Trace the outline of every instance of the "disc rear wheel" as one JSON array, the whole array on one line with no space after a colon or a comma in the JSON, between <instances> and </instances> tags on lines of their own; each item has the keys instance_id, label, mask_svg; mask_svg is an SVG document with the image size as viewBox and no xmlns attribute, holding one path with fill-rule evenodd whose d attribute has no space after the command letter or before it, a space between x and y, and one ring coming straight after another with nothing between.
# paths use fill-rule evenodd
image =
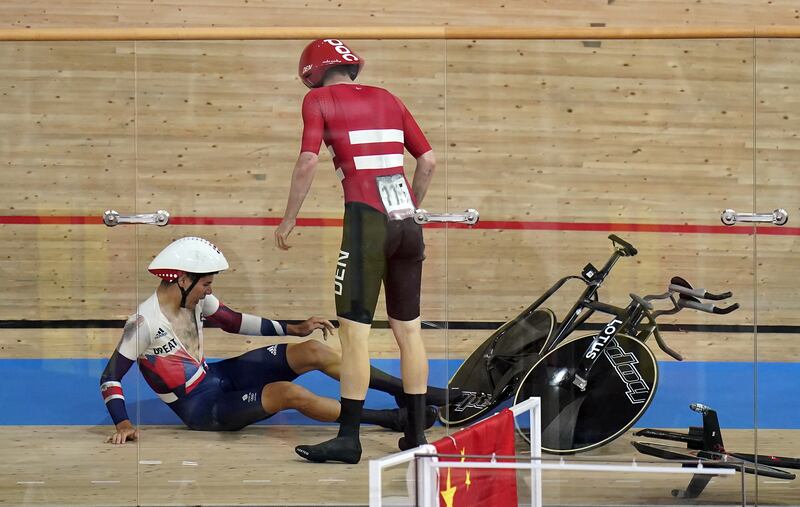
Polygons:
<instances>
[{"instance_id":1,"label":"disc rear wheel","mask_svg":"<svg viewBox=\"0 0 800 507\"><path fill-rule=\"evenodd\" d=\"M589 373L585 390L578 388L572 381L577 367L595 335L587 335L563 344L541 358L520 382L514 401L519 403L531 397L539 397L541 401L542 448L546 453L565 454L587 451L609 443L628 429L643 415L654 395L658 379L657 362L651 351L640 340L619 333L608 345ZM523 426L518 417L517 426L520 433L530 443L530 429Z\"/></svg>"}]
</instances>

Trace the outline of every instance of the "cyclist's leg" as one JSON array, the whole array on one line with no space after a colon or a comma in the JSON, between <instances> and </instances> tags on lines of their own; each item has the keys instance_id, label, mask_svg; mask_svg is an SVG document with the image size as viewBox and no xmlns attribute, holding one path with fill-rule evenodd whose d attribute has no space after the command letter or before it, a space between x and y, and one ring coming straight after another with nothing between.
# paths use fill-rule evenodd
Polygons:
<instances>
[{"instance_id":1,"label":"cyclist's leg","mask_svg":"<svg viewBox=\"0 0 800 507\"><path fill-rule=\"evenodd\" d=\"M384 285L390 326L400 349L402 377L406 402L409 412L409 423L406 428L405 437L398 443L401 449L412 448L427 442L424 435L424 416L428 374L428 365L427 356L421 334L420 303L420 294L422 267L424 256L424 244L421 227L410 219L399 221L390 221L388 225L387 252L388 259Z\"/></svg>"},{"instance_id":2,"label":"cyclist's leg","mask_svg":"<svg viewBox=\"0 0 800 507\"><path fill-rule=\"evenodd\" d=\"M210 429L239 429L281 410L292 408L314 419L327 422L338 421L341 406L338 401L318 396L300 386L291 383L299 374L316 369L325 370L338 376L340 357L333 349L315 340L310 340L297 344L279 344L260 348L239 356L211 364L212 373L224 395L220 393L209 405L215 405L217 415L204 422L195 414L187 424L191 427ZM406 416L402 410L378 410L362 409L361 421L399 431L405 426ZM395 381L400 386L400 378ZM434 420L429 420L428 425L432 424ZM258 410L259 404L264 410Z\"/></svg>"},{"instance_id":3,"label":"cyclist's leg","mask_svg":"<svg viewBox=\"0 0 800 507\"><path fill-rule=\"evenodd\" d=\"M288 365L294 373L299 375L311 371L319 371L336 380L340 380L342 358L339 353L327 345L317 340L309 340L300 343L289 344L285 351ZM405 406L402 396L403 392L403 384L401 379L371 365L369 371L369 388L385 392L395 397L401 407ZM431 386L427 386L426 404L439 406L446 404L448 399L455 399L457 393L451 393L449 398L446 389Z\"/></svg>"},{"instance_id":4,"label":"cyclist's leg","mask_svg":"<svg viewBox=\"0 0 800 507\"><path fill-rule=\"evenodd\" d=\"M292 381L298 376L298 372L293 369L289 360L289 350L294 346L291 344L275 344L249 351L244 354L211 364L210 368L216 372L222 380L222 388L226 391L251 390L260 390L264 385L279 381Z\"/></svg>"},{"instance_id":5,"label":"cyclist's leg","mask_svg":"<svg viewBox=\"0 0 800 507\"><path fill-rule=\"evenodd\" d=\"M293 409L313 419L325 422L332 422L338 419L340 411L340 405L338 401L317 395L303 387L288 381L276 381L265 385L259 389L229 391L219 395L215 401L212 408L214 425L205 429L228 430L238 430L246 426L269 417L278 412L289 409Z\"/></svg>"},{"instance_id":6,"label":"cyclist's leg","mask_svg":"<svg viewBox=\"0 0 800 507\"><path fill-rule=\"evenodd\" d=\"M235 431L272 415L264 409L261 402L261 386L251 389L233 390L229 389L233 384L232 380L224 377L223 372L217 367L219 363L211 363L207 376L188 396L179 399L169 405L181 419L190 429L205 431Z\"/></svg>"},{"instance_id":7,"label":"cyclist's leg","mask_svg":"<svg viewBox=\"0 0 800 507\"><path fill-rule=\"evenodd\" d=\"M327 345L317 340L311 339L303 342L288 345L286 353L287 361L290 368L299 375L312 371L320 371L328 376L337 380L340 378L341 356L333 349Z\"/></svg>"},{"instance_id":8,"label":"cyclist's leg","mask_svg":"<svg viewBox=\"0 0 800 507\"><path fill-rule=\"evenodd\" d=\"M335 421L339 418L340 410L340 404L335 400L317 395L305 388L295 383L282 381L268 384L263 387L261 394L262 406L267 413L273 414L285 409L294 409L307 416L318 421L329 422Z\"/></svg>"},{"instance_id":9,"label":"cyclist's leg","mask_svg":"<svg viewBox=\"0 0 800 507\"><path fill-rule=\"evenodd\" d=\"M426 391L428 372L427 356L421 335L420 298L422 267L424 256L424 244L421 227L410 218L400 221L392 221L388 223L389 231L387 242L387 264L385 278L385 287L387 310L390 326L400 349L402 375L405 392L409 394L424 394Z\"/></svg>"},{"instance_id":10,"label":"cyclist's leg","mask_svg":"<svg viewBox=\"0 0 800 507\"><path fill-rule=\"evenodd\" d=\"M340 324L339 335L342 347L341 384L342 398L363 400L369 383L369 359L368 338L386 264L383 248L386 238L386 215L362 203L348 203L346 207L342 243L336 269L335 299L338 319Z\"/></svg>"},{"instance_id":11,"label":"cyclist's leg","mask_svg":"<svg viewBox=\"0 0 800 507\"><path fill-rule=\"evenodd\" d=\"M296 452L307 459L314 461L342 461L354 464L360 460L361 450L359 438L359 428L364 399L369 383L370 365L369 361L368 338L385 266L383 247L386 236L386 215L362 203L352 202L346 204L341 248L338 257L334 283L337 314L340 325L339 336L342 347L342 359L340 375L341 391L341 408L339 433L336 438L313 446L297 446Z\"/></svg>"},{"instance_id":12,"label":"cyclist's leg","mask_svg":"<svg viewBox=\"0 0 800 507\"><path fill-rule=\"evenodd\" d=\"M317 395L302 386L289 382L276 382L264 386L261 393L261 404L265 412L271 415L283 410L294 409L310 418L324 422L340 422L341 412L341 405L337 400ZM362 409L361 421L397 431L402 431L406 424L406 418L404 412L399 409L384 410ZM231 402L238 404L242 397L238 391L235 396L229 398ZM432 425L435 420L433 414L428 412L427 426Z\"/></svg>"},{"instance_id":13,"label":"cyclist's leg","mask_svg":"<svg viewBox=\"0 0 800 507\"><path fill-rule=\"evenodd\" d=\"M426 353L421 334L421 322L420 317L410 320L398 320L389 316L389 323L399 347L401 359L401 368L404 392L408 394L425 394L427 390L428 366Z\"/></svg>"}]
</instances>

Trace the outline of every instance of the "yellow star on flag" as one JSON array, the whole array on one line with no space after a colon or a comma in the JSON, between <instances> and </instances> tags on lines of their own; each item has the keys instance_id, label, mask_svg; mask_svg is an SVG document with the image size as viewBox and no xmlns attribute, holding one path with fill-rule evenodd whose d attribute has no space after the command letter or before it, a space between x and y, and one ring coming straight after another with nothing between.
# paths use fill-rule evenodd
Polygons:
<instances>
[{"instance_id":1,"label":"yellow star on flag","mask_svg":"<svg viewBox=\"0 0 800 507\"><path fill-rule=\"evenodd\" d=\"M466 468L466 475L465 484L468 489L471 484L470 475L470 470ZM462 456L461 461L462 463L465 462L465 453L466 449L464 448L459 452Z\"/></svg>"},{"instance_id":2,"label":"yellow star on flag","mask_svg":"<svg viewBox=\"0 0 800 507\"><path fill-rule=\"evenodd\" d=\"M447 468L446 488L444 490L440 490L440 495L441 495L446 507L454 507L454 498L457 491L457 486L453 486L451 482L451 468ZM466 468L466 475L465 484L468 489L471 484L470 470ZM459 450L462 457L460 461L463 463L466 459L465 455L466 453L466 448Z\"/></svg>"},{"instance_id":3,"label":"yellow star on flag","mask_svg":"<svg viewBox=\"0 0 800 507\"><path fill-rule=\"evenodd\" d=\"M451 470L452 469L448 468L447 473L447 487L445 490L439 491L445 503L446 507L453 507L453 502L456 491L456 487L451 486Z\"/></svg>"}]
</instances>

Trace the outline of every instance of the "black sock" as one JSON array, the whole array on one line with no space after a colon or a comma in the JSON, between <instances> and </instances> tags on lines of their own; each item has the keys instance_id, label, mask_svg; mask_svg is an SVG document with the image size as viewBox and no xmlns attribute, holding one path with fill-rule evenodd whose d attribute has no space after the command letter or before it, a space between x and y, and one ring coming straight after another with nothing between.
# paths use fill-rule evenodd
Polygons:
<instances>
[{"instance_id":1,"label":"black sock","mask_svg":"<svg viewBox=\"0 0 800 507\"><path fill-rule=\"evenodd\" d=\"M405 394L406 402L408 413L408 421L404 430L404 439L401 439L400 447L412 448L427 443L424 433L426 426L426 394Z\"/></svg>"},{"instance_id":2,"label":"black sock","mask_svg":"<svg viewBox=\"0 0 800 507\"><path fill-rule=\"evenodd\" d=\"M341 408L340 415L338 419L340 425L338 437L349 437L358 440L359 436L359 428L361 420L361 416L364 400L354 400L345 398L341 398Z\"/></svg>"},{"instance_id":3,"label":"black sock","mask_svg":"<svg viewBox=\"0 0 800 507\"><path fill-rule=\"evenodd\" d=\"M388 409L384 410L362 409L361 423L374 424L395 431L403 431L405 426L406 418L404 411L401 413L400 409Z\"/></svg>"},{"instance_id":4,"label":"black sock","mask_svg":"<svg viewBox=\"0 0 800 507\"><path fill-rule=\"evenodd\" d=\"M368 409L362 409L361 423L374 424L398 432L404 432L407 425L408 417L408 412L407 408L399 408L395 409L386 409L382 410ZM437 407L433 406L426 406L424 413L424 429L430 428L436 423L438 411Z\"/></svg>"},{"instance_id":5,"label":"black sock","mask_svg":"<svg viewBox=\"0 0 800 507\"><path fill-rule=\"evenodd\" d=\"M370 373L369 388L375 389L393 395L399 395L403 393L403 387L402 380L383 371L374 367L370 367Z\"/></svg>"},{"instance_id":6,"label":"black sock","mask_svg":"<svg viewBox=\"0 0 800 507\"><path fill-rule=\"evenodd\" d=\"M370 375L369 388L385 392L394 396L399 407L405 407L406 403L402 380L383 371L374 367L370 367ZM460 390L427 386L426 401L427 405L444 406L449 403L453 403L460 397Z\"/></svg>"},{"instance_id":7,"label":"black sock","mask_svg":"<svg viewBox=\"0 0 800 507\"><path fill-rule=\"evenodd\" d=\"M444 406L452 402L454 398L451 392L448 396L448 389L428 386L426 396L426 403L429 405Z\"/></svg>"},{"instance_id":8,"label":"black sock","mask_svg":"<svg viewBox=\"0 0 800 507\"><path fill-rule=\"evenodd\" d=\"M461 389L459 388L442 388L427 386L426 400L426 404L439 407L457 403L462 396ZM395 399L399 407L404 408L406 405L406 395L404 393L395 395Z\"/></svg>"}]
</instances>

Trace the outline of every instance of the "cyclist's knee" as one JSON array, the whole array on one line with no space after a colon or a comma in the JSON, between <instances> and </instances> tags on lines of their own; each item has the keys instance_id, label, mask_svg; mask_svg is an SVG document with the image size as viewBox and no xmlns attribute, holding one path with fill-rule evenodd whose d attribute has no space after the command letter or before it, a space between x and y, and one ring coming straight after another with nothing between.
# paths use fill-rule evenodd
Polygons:
<instances>
[{"instance_id":1,"label":"cyclist's knee","mask_svg":"<svg viewBox=\"0 0 800 507\"><path fill-rule=\"evenodd\" d=\"M330 347L316 340L309 340L304 342L291 346L290 359L290 366L298 373L303 373L313 370L323 370L327 367L341 361L339 354Z\"/></svg>"},{"instance_id":2,"label":"cyclist's knee","mask_svg":"<svg viewBox=\"0 0 800 507\"><path fill-rule=\"evenodd\" d=\"M303 387L293 383L284 381L270 383L264 387L262 393L262 407L269 413L274 413L282 410L299 408L304 406L313 398L313 394Z\"/></svg>"},{"instance_id":3,"label":"cyclist's knee","mask_svg":"<svg viewBox=\"0 0 800 507\"><path fill-rule=\"evenodd\" d=\"M404 321L390 318L389 320L391 329L400 347L417 345L417 344L422 342L421 333L421 323L420 319L416 319L408 321Z\"/></svg>"}]
</instances>

